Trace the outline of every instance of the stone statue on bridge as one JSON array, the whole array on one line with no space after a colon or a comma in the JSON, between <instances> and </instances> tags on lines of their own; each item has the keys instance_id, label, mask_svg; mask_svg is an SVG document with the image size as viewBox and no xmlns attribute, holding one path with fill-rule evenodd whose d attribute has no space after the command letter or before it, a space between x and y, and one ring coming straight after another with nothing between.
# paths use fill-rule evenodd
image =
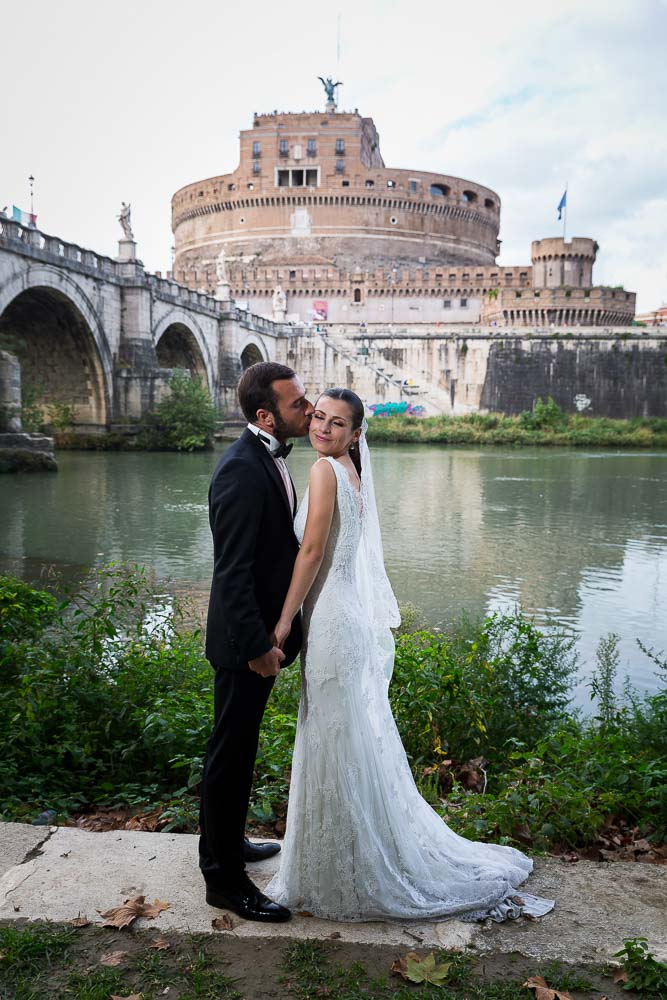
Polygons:
<instances>
[{"instance_id":1,"label":"stone statue on bridge","mask_svg":"<svg viewBox=\"0 0 667 1000\"><path fill-rule=\"evenodd\" d=\"M277 285L274 290L272 302L273 319L279 322L284 322L286 314L286 308L287 304L286 295L281 286L282 285Z\"/></svg>"},{"instance_id":2,"label":"stone statue on bridge","mask_svg":"<svg viewBox=\"0 0 667 1000\"><path fill-rule=\"evenodd\" d=\"M134 238L131 226L131 204L122 202L120 212L118 219L122 227L125 239L133 241Z\"/></svg>"},{"instance_id":3,"label":"stone statue on bridge","mask_svg":"<svg viewBox=\"0 0 667 1000\"><path fill-rule=\"evenodd\" d=\"M229 284L229 281L226 266L226 256L224 246L218 256L216 262L216 271L218 284Z\"/></svg>"}]
</instances>

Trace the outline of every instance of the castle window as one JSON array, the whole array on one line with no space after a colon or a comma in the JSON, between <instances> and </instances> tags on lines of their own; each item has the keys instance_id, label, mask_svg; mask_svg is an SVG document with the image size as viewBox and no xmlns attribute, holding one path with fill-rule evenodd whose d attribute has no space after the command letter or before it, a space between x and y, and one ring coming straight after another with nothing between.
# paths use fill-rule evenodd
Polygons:
<instances>
[{"instance_id":1,"label":"castle window","mask_svg":"<svg viewBox=\"0 0 667 1000\"><path fill-rule=\"evenodd\" d=\"M486 198L484 202L484 204L487 209L491 209L495 208L495 204L492 199Z\"/></svg>"},{"instance_id":2,"label":"castle window","mask_svg":"<svg viewBox=\"0 0 667 1000\"><path fill-rule=\"evenodd\" d=\"M537 290L533 292L534 296L535 297L540 297L541 293L539 290Z\"/></svg>"},{"instance_id":3,"label":"castle window","mask_svg":"<svg viewBox=\"0 0 667 1000\"><path fill-rule=\"evenodd\" d=\"M317 187L318 183L318 169L307 169L306 172L306 186L311 187Z\"/></svg>"},{"instance_id":4,"label":"castle window","mask_svg":"<svg viewBox=\"0 0 667 1000\"><path fill-rule=\"evenodd\" d=\"M520 291L516 291L515 293L515 297L517 298L521 298L522 297L522 293Z\"/></svg>"},{"instance_id":5,"label":"castle window","mask_svg":"<svg viewBox=\"0 0 667 1000\"><path fill-rule=\"evenodd\" d=\"M289 144L288 140L282 139L279 142L279 155L282 157L288 157L289 153Z\"/></svg>"},{"instance_id":6,"label":"castle window","mask_svg":"<svg viewBox=\"0 0 667 1000\"><path fill-rule=\"evenodd\" d=\"M397 218L398 217L393 216L390 218L390 222L392 225L396 225L398 221Z\"/></svg>"},{"instance_id":7,"label":"castle window","mask_svg":"<svg viewBox=\"0 0 667 1000\"><path fill-rule=\"evenodd\" d=\"M387 180L387 187L390 188L395 188L397 183L393 180Z\"/></svg>"},{"instance_id":8,"label":"castle window","mask_svg":"<svg viewBox=\"0 0 667 1000\"><path fill-rule=\"evenodd\" d=\"M253 142L252 153L253 157L261 157L261 143L258 141Z\"/></svg>"},{"instance_id":9,"label":"castle window","mask_svg":"<svg viewBox=\"0 0 667 1000\"><path fill-rule=\"evenodd\" d=\"M285 187L289 186L290 180L290 170L277 170L277 187Z\"/></svg>"},{"instance_id":10,"label":"castle window","mask_svg":"<svg viewBox=\"0 0 667 1000\"><path fill-rule=\"evenodd\" d=\"M289 273L289 279L292 280L296 280L296 270L290 270Z\"/></svg>"},{"instance_id":11,"label":"castle window","mask_svg":"<svg viewBox=\"0 0 667 1000\"><path fill-rule=\"evenodd\" d=\"M527 279L528 275L527 276L527 272L520 272L519 276L521 280L522 279Z\"/></svg>"},{"instance_id":12,"label":"castle window","mask_svg":"<svg viewBox=\"0 0 667 1000\"><path fill-rule=\"evenodd\" d=\"M444 300L443 303L443 308L448 309L450 309L452 304L451 300Z\"/></svg>"},{"instance_id":13,"label":"castle window","mask_svg":"<svg viewBox=\"0 0 667 1000\"><path fill-rule=\"evenodd\" d=\"M296 169L291 171L291 187L302 187L304 183L304 171L301 169Z\"/></svg>"},{"instance_id":14,"label":"castle window","mask_svg":"<svg viewBox=\"0 0 667 1000\"><path fill-rule=\"evenodd\" d=\"M365 184L366 188L374 188L375 184L374 180L370 179L366 179Z\"/></svg>"},{"instance_id":15,"label":"castle window","mask_svg":"<svg viewBox=\"0 0 667 1000\"><path fill-rule=\"evenodd\" d=\"M450 193L450 188L446 185L438 183L430 184L430 194L437 197L442 196L448 196Z\"/></svg>"},{"instance_id":16,"label":"castle window","mask_svg":"<svg viewBox=\"0 0 667 1000\"><path fill-rule=\"evenodd\" d=\"M258 160L254 160L252 166L252 171L254 175L256 175L260 174L261 170L261 165L259 161Z\"/></svg>"},{"instance_id":17,"label":"castle window","mask_svg":"<svg viewBox=\"0 0 667 1000\"><path fill-rule=\"evenodd\" d=\"M462 280L464 281L468 281L469 279L469 273L463 273L462 276Z\"/></svg>"},{"instance_id":18,"label":"castle window","mask_svg":"<svg viewBox=\"0 0 667 1000\"><path fill-rule=\"evenodd\" d=\"M355 287L354 292L354 302L357 303L361 303L361 289Z\"/></svg>"},{"instance_id":19,"label":"castle window","mask_svg":"<svg viewBox=\"0 0 667 1000\"><path fill-rule=\"evenodd\" d=\"M229 191L233 191L236 189L236 185L233 183L229 183L228 185L228 189Z\"/></svg>"},{"instance_id":20,"label":"castle window","mask_svg":"<svg viewBox=\"0 0 667 1000\"><path fill-rule=\"evenodd\" d=\"M468 299L466 298L461 298L460 303L461 308L466 308L468 305Z\"/></svg>"},{"instance_id":21,"label":"castle window","mask_svg":"<svg viewBox=\"0 0 667 1000\"><path fill-rule=\"evenodd\" d=\"M310 158L317 155L317 144L315 139L309 139L307 142L307 154Z\"/></svg>"},{"instance_id":22,"label":"castle window","mask_svg":"<svg viewBox=\"0 0 667 1000\"><path fill-rule=\"evenodd\" d=\"M335 166L336 173L343 173L345 170L345 161L337 158Z\"/></svg>"},{"instance_id":23,"label":"castle window","mask_svg":"<svg viewBox=\"0 0 667 1000\"><path fill-rule=\"evenodd\" d=\"M342 187L349 187L350 185L350 184L349 180L343 180L342 183Z\"/></svg>"},{"instance_id":24,"label":"castle window","mask_svg":"<svg viewBox=\"0 0 667 1000\"><path fill-rule=\"evenodd\" d=\"M469 203L473 203L477 201L477 194L470 190L466 190L462 192L462 197L464 201Z\"/></svg>"},{"instance_id":25,"label":"castle window","mask_svg":"<svg viewBox=\"0 0 667 1000\"><path fill-rule=\"evenodd\" d=\"M335 150L337 156L345 155L345 140L340 138L336 139Z\"/></svg>"},{"instance_id":26,"label":"castle window","mask_svg":"<svg viewBox=\"0 0 667 1000\"><path fill-rule=\"evenodd\" d=\"M416 180L410 180L409 183L409 190L413 193L417 191L418 183Z\"/></svg>"}]
</instances>

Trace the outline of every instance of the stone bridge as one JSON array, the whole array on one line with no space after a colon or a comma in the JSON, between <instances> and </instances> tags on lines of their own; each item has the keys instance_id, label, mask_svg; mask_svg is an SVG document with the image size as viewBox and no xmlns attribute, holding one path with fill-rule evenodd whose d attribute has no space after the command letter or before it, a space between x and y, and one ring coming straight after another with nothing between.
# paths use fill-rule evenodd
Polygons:
<instances>
[{"instance_id":1,"label":"stone bridge","mask_svg":"<svg viewBox=\"0 0 667 1000\"><path fill-rule=\"evenodd\" d=\"M101 431L136 420L158 403L174 369L186 369L205 382L218 408L230 416L238 415L235 387L243 367L260 360L276 360L297 369L311 397L323 388L339 385L352 387L367 404L404 401L421 408L425 414L459 414L479 411L512 413L531 408L537 397L551 395L565 410L619 417L667 415L667 331L635 328L508 329L420 324L404 328L351 324L294 325L277 323L238 308L233 303L145 272L140 261L105 257L0 216L0 410L16 409L20 389L24 401L44 408L62 402L74 406L76 431Z\"/></svg>"},{"instance_id":2,"label":"stone bridge","mask_svg":"<svg viewBox=\"0 0 667 1000\"><path fill-rule=\"evenodd\" d=\"M159 402L173 369L187 369L206 384L221 409L235 402L233 390L242 368L257 360L281 360L279 343L289 331L279 324L238 309L231 303L146 272L139 260L111 259L0 216L0 348L20 359L23 400L45 408L57 402L75 406L75 424L78 431L99 431L136 419ZM12 380L5 375L0 385L9 385Z\"/></svg>"}]
</instances>

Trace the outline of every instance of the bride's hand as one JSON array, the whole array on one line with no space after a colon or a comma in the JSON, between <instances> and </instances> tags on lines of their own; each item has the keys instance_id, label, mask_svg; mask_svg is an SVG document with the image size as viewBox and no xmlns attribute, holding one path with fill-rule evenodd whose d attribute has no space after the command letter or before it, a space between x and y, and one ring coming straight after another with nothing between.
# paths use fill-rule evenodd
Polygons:
<instances>
[{"instance_id":1,"label":"bride's hand","mask_svg":"<svg viewBox=\"0 0 667 1000\"><path fill-rule=\"evenodd\" d=\"M279 620L274 630L273 634L275 645L282 649L285 642L291 631L291 622L287 621Z\"/></svg>"}]
</instances>

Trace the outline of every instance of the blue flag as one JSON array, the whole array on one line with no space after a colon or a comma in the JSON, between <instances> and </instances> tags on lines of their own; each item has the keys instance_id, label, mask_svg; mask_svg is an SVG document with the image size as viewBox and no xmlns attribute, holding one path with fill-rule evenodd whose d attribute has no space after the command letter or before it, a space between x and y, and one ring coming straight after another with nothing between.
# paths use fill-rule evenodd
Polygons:
<instances>
[{"instance_id":1,"label":"blue flag","mask_svg":"<svg viewBox=\"0 0 667 1000\"><path fill-rule=\"evenodd\" d=\"M567 188L563 194L561 199L557 207L558 215L558 220L560 221L562 217L562 210L566 207L567 201Z\"/></svg>"}]
</instances>

